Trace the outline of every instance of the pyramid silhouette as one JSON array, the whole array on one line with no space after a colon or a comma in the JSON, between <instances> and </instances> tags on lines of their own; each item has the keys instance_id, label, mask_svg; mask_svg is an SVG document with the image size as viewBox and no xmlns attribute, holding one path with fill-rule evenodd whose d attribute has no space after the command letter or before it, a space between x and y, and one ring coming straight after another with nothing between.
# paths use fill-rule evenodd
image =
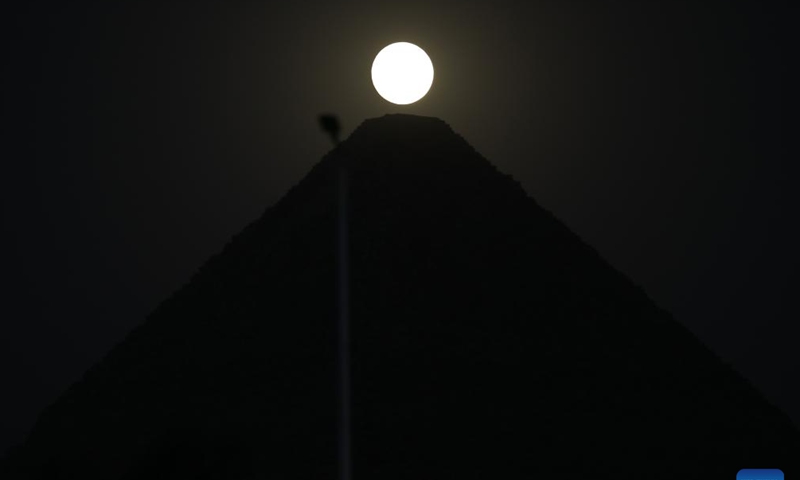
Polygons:
<instances>
[{"instance_id":1,"label":"pyramid silhouette","mask_svg":"<svg viewBox=\"0 0 800 480\"><path fill-rule=\"evenodd\" d=\"M513 178L499 172L441 119L395 114L367 120L317 164L296 186L206 263L185 286L167 300L41 415L27 442L3 464L5 478L131 479L136 478L209 478L337 479L337 172L344 167L348 177L351 362L352 460L354 479L489 478L639 478L733 478L741 468L781 468L786 473L799 472L800 435L789 419L645 294L528 195Z\"/></svg>"}]
</instances>

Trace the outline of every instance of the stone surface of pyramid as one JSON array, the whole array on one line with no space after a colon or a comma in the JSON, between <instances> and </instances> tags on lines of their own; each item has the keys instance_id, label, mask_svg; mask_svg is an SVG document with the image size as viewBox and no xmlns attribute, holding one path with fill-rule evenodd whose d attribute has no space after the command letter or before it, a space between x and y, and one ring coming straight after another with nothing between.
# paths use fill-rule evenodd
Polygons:
<instances>
[{"instance_id":1,"label":"stone surface of pyramid","mask_svg":"<svg viewBox=\"0 0 800 480\"><path fill-rule=\"evenodd\" d=\"M319 163L277 203L235 237L192 278L42 414L26 444L3 465L8 478L132 479L137 478L216 478L335 479L337 475L336 264L336 172L344 166L349 178L353 470L355 479L477 478L616 478L733 478L740 468L782 468L785 473L799 472L800 436L791 421L629 280L538 204L510 176L502 174L440 119L398 114L367 120Z\"/></svg>"}]
</instances>

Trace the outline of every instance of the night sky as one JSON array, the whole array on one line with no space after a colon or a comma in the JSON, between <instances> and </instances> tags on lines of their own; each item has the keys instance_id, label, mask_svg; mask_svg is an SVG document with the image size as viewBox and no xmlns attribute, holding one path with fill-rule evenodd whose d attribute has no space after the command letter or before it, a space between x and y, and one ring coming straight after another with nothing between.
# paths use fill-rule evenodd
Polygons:
<instances>
[{"instance_id":1,"label":"night sky","mask_svg":"<svg viewBox=\"0 0 800 480\"><path fill-rule=\"evenodd\" d=\"M318 113L339 114L344 138L365 119L398 112L441 117L504 173L512 174L541 205L553 213L750 380L800 424L800 348L798 193L796 12L777 2L478 2L452 2L174 2L105 3L101 6L41 3L2 11L2 139L0 154L0 451L23 440L41 409L52 402L232 237L299 181L332 145L316 123ZM381 48L396 41L413 42L427 51L435 67L434 85L426 97L411 106L390 105L375 92L370 79L371 62Z\"/></svg>"}]
</instances>

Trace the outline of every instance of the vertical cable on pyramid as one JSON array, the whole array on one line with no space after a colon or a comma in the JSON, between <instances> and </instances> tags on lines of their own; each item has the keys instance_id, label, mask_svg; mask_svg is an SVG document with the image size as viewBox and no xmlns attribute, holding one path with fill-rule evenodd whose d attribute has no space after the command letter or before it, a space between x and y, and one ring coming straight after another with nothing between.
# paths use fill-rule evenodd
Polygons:
<instances>
[{"instance_id":1,"label":"vertical cable on pyramid","mask_svg":"<svg viewBox=\"0 0 800 480\"><path fill-rule=\"evenodd\" d=\"M347 199L347 177L344 162L339 165L337 190L338 198L338 291L339 308L338 331L339 394L340 405L339 444L339 456L340 480L351 480L351 466L350 393L349 350L349 279ZM339 123L337 117L333 115L320 115L319 120L322 129L330 134L335 145L339 146Z\"/></svg>"},{"instance_id":2,"label":"vertical cable on pyramid","mask_svg":"<svg viewBox=\"0 0 800 480\"><path fill-rule=\"evenodd\" d=\"M349 308L348 235L347 202L347 177L345 168L342 164L339 171L339 282L339 355L340 377L341 422L340 431L340 458L341 480L351 480L350 454L350 383L349 360Z\"/></svg>"}]
</instances>

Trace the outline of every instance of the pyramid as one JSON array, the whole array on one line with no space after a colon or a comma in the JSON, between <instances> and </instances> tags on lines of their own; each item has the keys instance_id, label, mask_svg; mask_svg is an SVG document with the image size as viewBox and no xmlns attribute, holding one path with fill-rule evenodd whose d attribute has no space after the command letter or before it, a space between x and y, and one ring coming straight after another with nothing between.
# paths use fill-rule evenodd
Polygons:
<instances>
[{"instance_id":1,"label":"pyramid","mask_svg":"<svg viewBox=\"0 0 800 480\"><path fill-rule=\"evenodd\" d=\"M272 207L239 234L42 414L28 439L0 468L0 477L48 479L221 478L330 479L337 478L337 172L344 168L348 176L352 466L355 479L490 478L533 478L554 473L561 478L733 478L741 468L781 468L788 476L800 470L800 435L788 418L636 286L528 195L514 178L501 173L440 119L396 114L366 120Z\"/></svg>"}]
</instances>

